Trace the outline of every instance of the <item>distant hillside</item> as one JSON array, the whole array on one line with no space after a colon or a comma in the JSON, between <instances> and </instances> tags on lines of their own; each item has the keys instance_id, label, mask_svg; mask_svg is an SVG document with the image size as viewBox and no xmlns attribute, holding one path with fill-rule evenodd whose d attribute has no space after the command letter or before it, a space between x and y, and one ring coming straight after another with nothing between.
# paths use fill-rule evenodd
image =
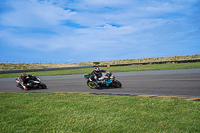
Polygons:
<instances>
[{"instance_id":1,"label":"distant hillside","mask_svg":"<svg viewBox=\"0 0 200 133\"><path fill-rule=\"evenodd\" d=\"M109 65L126 64L139 63L156 62L173 61L180 61L191 60L195 60L200 59L200 55L198 54L194 55L178 56L161 57L151 58L135 59L119 60L103 61L89 62L71 63L63 63L57 64L49 63L45 64L47 63L0 63L0 70L11 70L28 69L32 69L47 68L51 68L66 67L83 66L103 65Z\"/></svg>"},{"instance_id":2,"label":"distant hillside","mask_svg":"<svg viewBox=\"0 0 200 133\"><path fill-rule=\"evenodd\" d=\"M120 60L104 61L99 61L99 63L98 61L99 65L110 65L125 64L140 63L155 62L173 61L178 61L191 60L195 60L200 59L200 55L198 54L194 55L193 55L177 56L161 57L151 58L134 59ZM98 62L83 62L84 63L79 63L80 65L84 65L86 66L91 65L95 65L93 64Z\"/></svg>"}]
</instances>

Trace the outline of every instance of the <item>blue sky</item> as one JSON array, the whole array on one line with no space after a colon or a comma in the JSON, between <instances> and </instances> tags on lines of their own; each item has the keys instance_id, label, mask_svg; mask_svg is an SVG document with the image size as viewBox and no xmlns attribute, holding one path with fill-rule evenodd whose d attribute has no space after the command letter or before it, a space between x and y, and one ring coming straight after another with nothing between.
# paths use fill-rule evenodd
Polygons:
<instances>
[{"instance_id":1,"label":"blue sky","mask_svg":"<svg viewBox=\"0 0 200 133\"><path fill-rule=\"evenodd\" d=\"M78 62L117 60L122 59L131 59L155 57L160 57L180 55L200 54L200 0L170 0L166 1L162 0L80 0L0 0L0 54L1 52L0 62L23 62L32 63L36 62L51 63L60 63L67 62L71 63Z\"/></svg>"}]
</instances>

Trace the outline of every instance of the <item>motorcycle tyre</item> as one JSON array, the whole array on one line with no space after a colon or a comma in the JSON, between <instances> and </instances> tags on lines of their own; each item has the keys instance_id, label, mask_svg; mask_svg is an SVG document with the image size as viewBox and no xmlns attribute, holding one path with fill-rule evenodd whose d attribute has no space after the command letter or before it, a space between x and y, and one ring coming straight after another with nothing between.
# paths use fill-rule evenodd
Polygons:
<instances>
[{"instance_id":1,"label":"motorcycle tyre","mask_svg":"<svg viewBox=\"0 0 200 133\"><path fill-rule=\"evenodd\" d=\"M47 89L47 86L43 83L42 83L44 87L44 89Z\"/></svg>"},{"instance_id":2,"label":"motorcycle tyre","mask_svg":"<svg viewBox=\"0 0 200 133\"><path fill-rule=\"evenodd\" d=\"M122 86L121 81L120 83L117 79L114 83L114 84L111 85L116 88L121 88Z\"/></svg>"},{"instance_id":3,"label":"motorcycle tyre","mask_svg":"<svg viewBox=\"0 0 200 133\"><path fill-rule=\"evenodd\" d=\"M96 85L95 84L93 81L89 81L88 79L87 84L91 89L97 89L100 88Z\"/></svg>"},{"instance_id":4,"label":"motorcycle tyre","mask_svg":"<svg viewBox=\"0 0 200 133\"><path fill-rule=\"evenodd\" d=\"M39 86L39 88L44 89L48 88L47 87L44 83L40 83Z\"/></svg>"}]
</instances>

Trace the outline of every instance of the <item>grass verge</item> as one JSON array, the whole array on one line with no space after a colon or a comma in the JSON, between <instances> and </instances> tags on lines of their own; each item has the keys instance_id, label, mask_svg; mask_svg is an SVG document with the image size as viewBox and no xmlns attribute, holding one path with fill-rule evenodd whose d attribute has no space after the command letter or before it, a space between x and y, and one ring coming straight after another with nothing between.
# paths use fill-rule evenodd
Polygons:
<instances>
[{"instance_id":1,"label":"grass verge","mask_svg":"<svg viewBox=\"0 0 200 133\"><path fill-rule=\"evenodd\" d=\"M105 69L112 72L118 72L135 71L139 71L154 70L158 70L175 69L179 69L196 68L200 68L200 62L195 62L197 63L190 63L168 64L163 64L143 65L139 65L121 66L116 66L104 68L103 67L100 69ZM85 68L81 69L75 69L61 70L47 71L33 72L29 72L29 74L32 74L38 76L43 76L58 75L62 75L77 74L81 74L89 73L94 70L93 69L93 68ZM20 73L10 73L6 74L0 74L0 78L18 77L22 74Z\"/></svg>"},{"instance_id":2,"label":"grass verge","mask_svg":"<svg viewBox=\"0 0 200 133\"><path fill-rule=\"evenodd\" d=\"M0 93L0 126L1 124L0 132L41 132L175 132L200 132L200 102L171 99L159 99L135 97L116 96L83 94L50 93Z\"/></svg>"}]
</instances>

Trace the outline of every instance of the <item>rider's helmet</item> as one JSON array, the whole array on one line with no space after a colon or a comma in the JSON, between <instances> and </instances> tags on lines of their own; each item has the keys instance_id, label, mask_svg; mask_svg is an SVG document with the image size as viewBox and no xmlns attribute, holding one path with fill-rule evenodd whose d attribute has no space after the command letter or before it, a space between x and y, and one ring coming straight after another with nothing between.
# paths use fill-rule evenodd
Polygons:
<instances>
[{"instance_id":1,"label":"rider's helmet","mask_svg":"<svg viewBox=\"0 0 200 133\"><path fill-rule=\"evenodd\" d=\"M110 71L106 71L106 75L110 75L111 74Z\"/></svg>"},{"instance_id":2,"label":"rider's helmet","mask_svg":"<svg viewBox=\"0 0 200 133\"><path fill-rule=\"evenodd\" d=\"M97 74L99 74L100 70L98 67L95 67L94 69L94 73Z\"/></svg>"},{"instance_id":3,"label":"rider's helmet","mask_svg":"<svg viewBox=\"0 0 200 133\"><path fill-rule=\"evenodd\" d=\"M24 72L22 75L23 78L26 78L27 76L26 72L25 74Z\"/></svg>"}]
</instances>

